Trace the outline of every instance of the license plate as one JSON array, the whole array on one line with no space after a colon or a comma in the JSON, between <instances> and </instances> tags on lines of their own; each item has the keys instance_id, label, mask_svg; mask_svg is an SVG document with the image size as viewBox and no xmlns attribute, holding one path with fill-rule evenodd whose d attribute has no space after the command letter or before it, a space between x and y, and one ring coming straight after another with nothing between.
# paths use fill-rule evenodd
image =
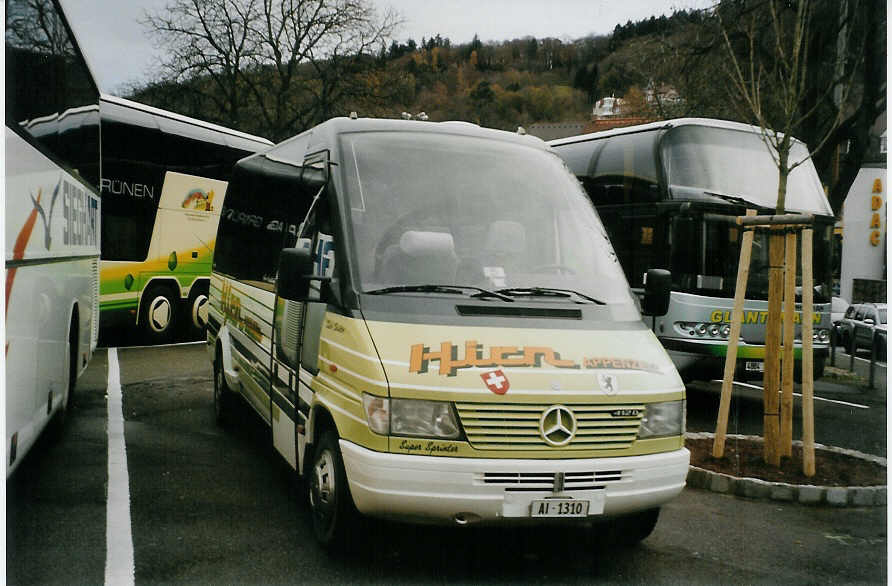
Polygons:
<instances>
[{"instance_id":1,"label":"license plate","mask_svg":"<svg viewBox=\"0 0 892 586\"><path fill-rule=\"evenodd\" d=\"M764 372L764 362L758 361L747 361L745 364L745 370L751 372Z\"/></svg>"},{"instance_id":2,"label":"license plate","mask_svg":"<svg viewBox=\"0 0 892 586\"><path fill-rule=\"evenodd\" d=\"M588 515L590 502L588 500L568 499L545 499L543 500L534 500L531 504L531 517L584 517Z\"/></svg>"}]
</instances>

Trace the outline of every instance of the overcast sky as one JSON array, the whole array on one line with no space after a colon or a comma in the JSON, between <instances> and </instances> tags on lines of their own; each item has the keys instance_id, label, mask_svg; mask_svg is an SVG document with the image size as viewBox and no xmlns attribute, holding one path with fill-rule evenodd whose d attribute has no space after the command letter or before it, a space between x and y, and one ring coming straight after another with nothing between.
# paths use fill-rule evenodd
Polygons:
<instances>
[{"instance_id":1,"label":"overcast sky","mask_svg":"<svg viewBox=\"0 0 892 586\"><path fill-rule=\"evenodd\" d=\"M396 35L397 40L404 42L411 37L417 41L439 34L457 44L469 42L476 33L482 41L501 41L528 36L576 39L592 34L607 34L618 24L671 13L676 8L701 8L714 4L714 0L369 0L381 10L391 7L402 16L403 23ZM145 11L160 11L169 0L61 0L81 46L102 90L109 93L121 93L128 84L139 84L147 80L160 55L140 23Z\"/></svg>"}]
</instances>

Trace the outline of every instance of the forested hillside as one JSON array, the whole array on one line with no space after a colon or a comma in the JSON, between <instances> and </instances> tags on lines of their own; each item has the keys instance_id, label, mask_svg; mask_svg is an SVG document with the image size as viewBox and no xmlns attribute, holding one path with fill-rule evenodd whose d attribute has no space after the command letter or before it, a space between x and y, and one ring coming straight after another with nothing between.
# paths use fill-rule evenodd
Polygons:
<instances>
[{"instance_id":1,"label":"forested hillside","mask_svg":"<svg viewBox=\"0 0 892 586\"><path fill-rule=\"evenodd\" d=\"M465 120L496 128L510 129L536 122L584 121L590 118L593 103L602 96L640 94L649 83L671 83L673 76L654 69L650 54L671 51L703 17L696 11L678 11L671 15L616 27L611 35L572 40L526 38L485 44L475 37L471 43L455 45L439 35L429 39L397 41L338 68L339 80L328 80L312 63L299 64L295 75L303 78L309 87L289 97L300 116L286 127L272 127L263 115L254 115L252 105L246 100L238 120L233 120L201 86L214 84L206 77L176 82L162 82L139 88L130 95L132 99L231 126L279 140L330 117L355 111L364 116L398 117L403 113L426 113L431 120ZM261 86L265 75L276 75L265 67L245 72ZM313 103L324 94L327 98L325 104Z\"/></svg>"},{"instance_id":2,"label":"forested hillside","mask_svg":"<svg viewBox=\"0 0 892 586\"><path fill-rule=\"evenodd\" d=\"M398 118L405 113L417 118L423 111L429 121L463 120L509 130L539 122L588 122L595 101L606 96L624 97L625 115L657 120L690 115L756 123L760 116L768 127L793 129L793 134L818 150L814 162L831 190L831 202L837 211L870 146L870 132L885 109L886 57L886 4L880 0L813 0L807 3L809 25L794 72L777 54L776 34L788 41L794 30L771 26L772 13L794 14L799 3L768 0L725 0L706 11L685 10L615 27L611 34L580 39L526 38L496 42L455 44L440 35L401 42L394 40L400 17L391 13L379 14L369 0L311 0L290 12L271 9L277 3L258 4L252 0L171 0L164 11L146 20L152 33L169 54L154 84L133 89L132 99L280 141L331 117L357 112L361 116ZM757 110L743 98L742 89L731 81L735 68L741 68L745 83L761 100ZM796 76L797 102L791 105L782 85ZM839 145L847 146L847 153L835 160Z\"/></svg>"}]
</instances>

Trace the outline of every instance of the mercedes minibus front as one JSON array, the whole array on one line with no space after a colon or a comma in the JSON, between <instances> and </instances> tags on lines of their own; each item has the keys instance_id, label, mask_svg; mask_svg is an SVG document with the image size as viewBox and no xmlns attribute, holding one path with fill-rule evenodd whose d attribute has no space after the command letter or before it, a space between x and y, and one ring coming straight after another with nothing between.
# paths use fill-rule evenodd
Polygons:
<instances>
[{"instance_id":1,"label":"mercedes minibus front","mask_svg":"<svg viewBox=\"0 0 892 586\"><path fill-rule=\"evenodd\" d=\"M244 182L255 197L281 197L288 164L303 175L312 159L329 171L325 180L307 182L303 216L279 224L288 245L279 258L275 303L261 316L256 281L233 278L215 269L211 332L223 332L228 327L235 342L228 345L233 356L250 352L253 343L265 345L266 322L273 332L269 353L234 359L227 372L221 358L221 379L230 391L245 387L252 371L251 403L261 411L268 376L274 444L306 478L319 541L330 545L344 538L355 513L422 523L609 523L623 541L637 541L650 534L661 505L679 494L685 483L690 453L684 447L685 389L671 361L644 321L593 206L560 159L538 139L456 123L337 119L313 130L305 146L287 143L239 164L279 178L279 189L254 177ZM670 276L665 271L651 270L644 307L650 314L665 312ZM266 216L244 209L239 231L251 223L269 228ZM229 254L222 225L218 248ZM241 184L237 170L232 205ZM214 288L219 286L224 298L215 302Z\"/></svg>"}]
</instances>

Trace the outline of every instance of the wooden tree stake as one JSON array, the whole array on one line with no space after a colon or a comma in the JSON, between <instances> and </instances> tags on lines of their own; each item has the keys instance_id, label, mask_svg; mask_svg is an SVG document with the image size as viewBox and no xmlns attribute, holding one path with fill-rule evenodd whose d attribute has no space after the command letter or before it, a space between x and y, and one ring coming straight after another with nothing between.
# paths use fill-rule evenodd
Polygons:
<instances>
[{"instance_id":1,"label":"wooden tree stake","mask_svg":"<svg viewBox=\"0 0 892 586\"><path fill-rule=\"evenodd\" d=\"M774 466L780 466L780 431L779 427L780 383L781 314L783 294L784 235L776 228L772 227L769 238L769 271L768 312L765 334L765 343L763 407L764 453L765 462Z\"/></svg>"},{"instance_id":2,"label":"wooden tree stake","mask_svg":"<svg viewBox=\"0 0 892 586\"><path fill-rule=\"evenodd\" d=\"M743 307L746 293L754 235L753 229L743 230L737 278L735 290L735 297L724 369L720 403L712 454L716 458L722 458L724 454L724 449L736 361L737 357L737 351L743 315ZM746 212L746 216L755 216L756 210L751 209Z\"/></svg>"},{"instance_id":3,"label":"wooden tree stake","mask_svg":"<svg viewBox=\"0 0 892 586\"><path fill-rule=\"evenodd\" d=\"M803 422L803 471L805 475L810 477L815 474L814 417L813 392L814 388L813 373L813 349L812 345L813 327L813 285L812 262L813 253L812 249L813 229L804 229L802 235L802 326L801 330L802 346L802 400Z\"/></svg>"},{"instance_id":4,"label":"wooden tree stake","mask_svg":"<svg viewBox=\"0 0 892 586\"><path fill-rule=\"evenodd\" d=\"M794 403L793 399L794 365L794 350L795 328L794 324L795 304L796 262L797 234L791 231L786 234L785 255L785 279L784 302L783 340L782 381L781 414L781 440L780 453L781 457L792 457L793 421Z\"/></svg>"}]
</instances>

